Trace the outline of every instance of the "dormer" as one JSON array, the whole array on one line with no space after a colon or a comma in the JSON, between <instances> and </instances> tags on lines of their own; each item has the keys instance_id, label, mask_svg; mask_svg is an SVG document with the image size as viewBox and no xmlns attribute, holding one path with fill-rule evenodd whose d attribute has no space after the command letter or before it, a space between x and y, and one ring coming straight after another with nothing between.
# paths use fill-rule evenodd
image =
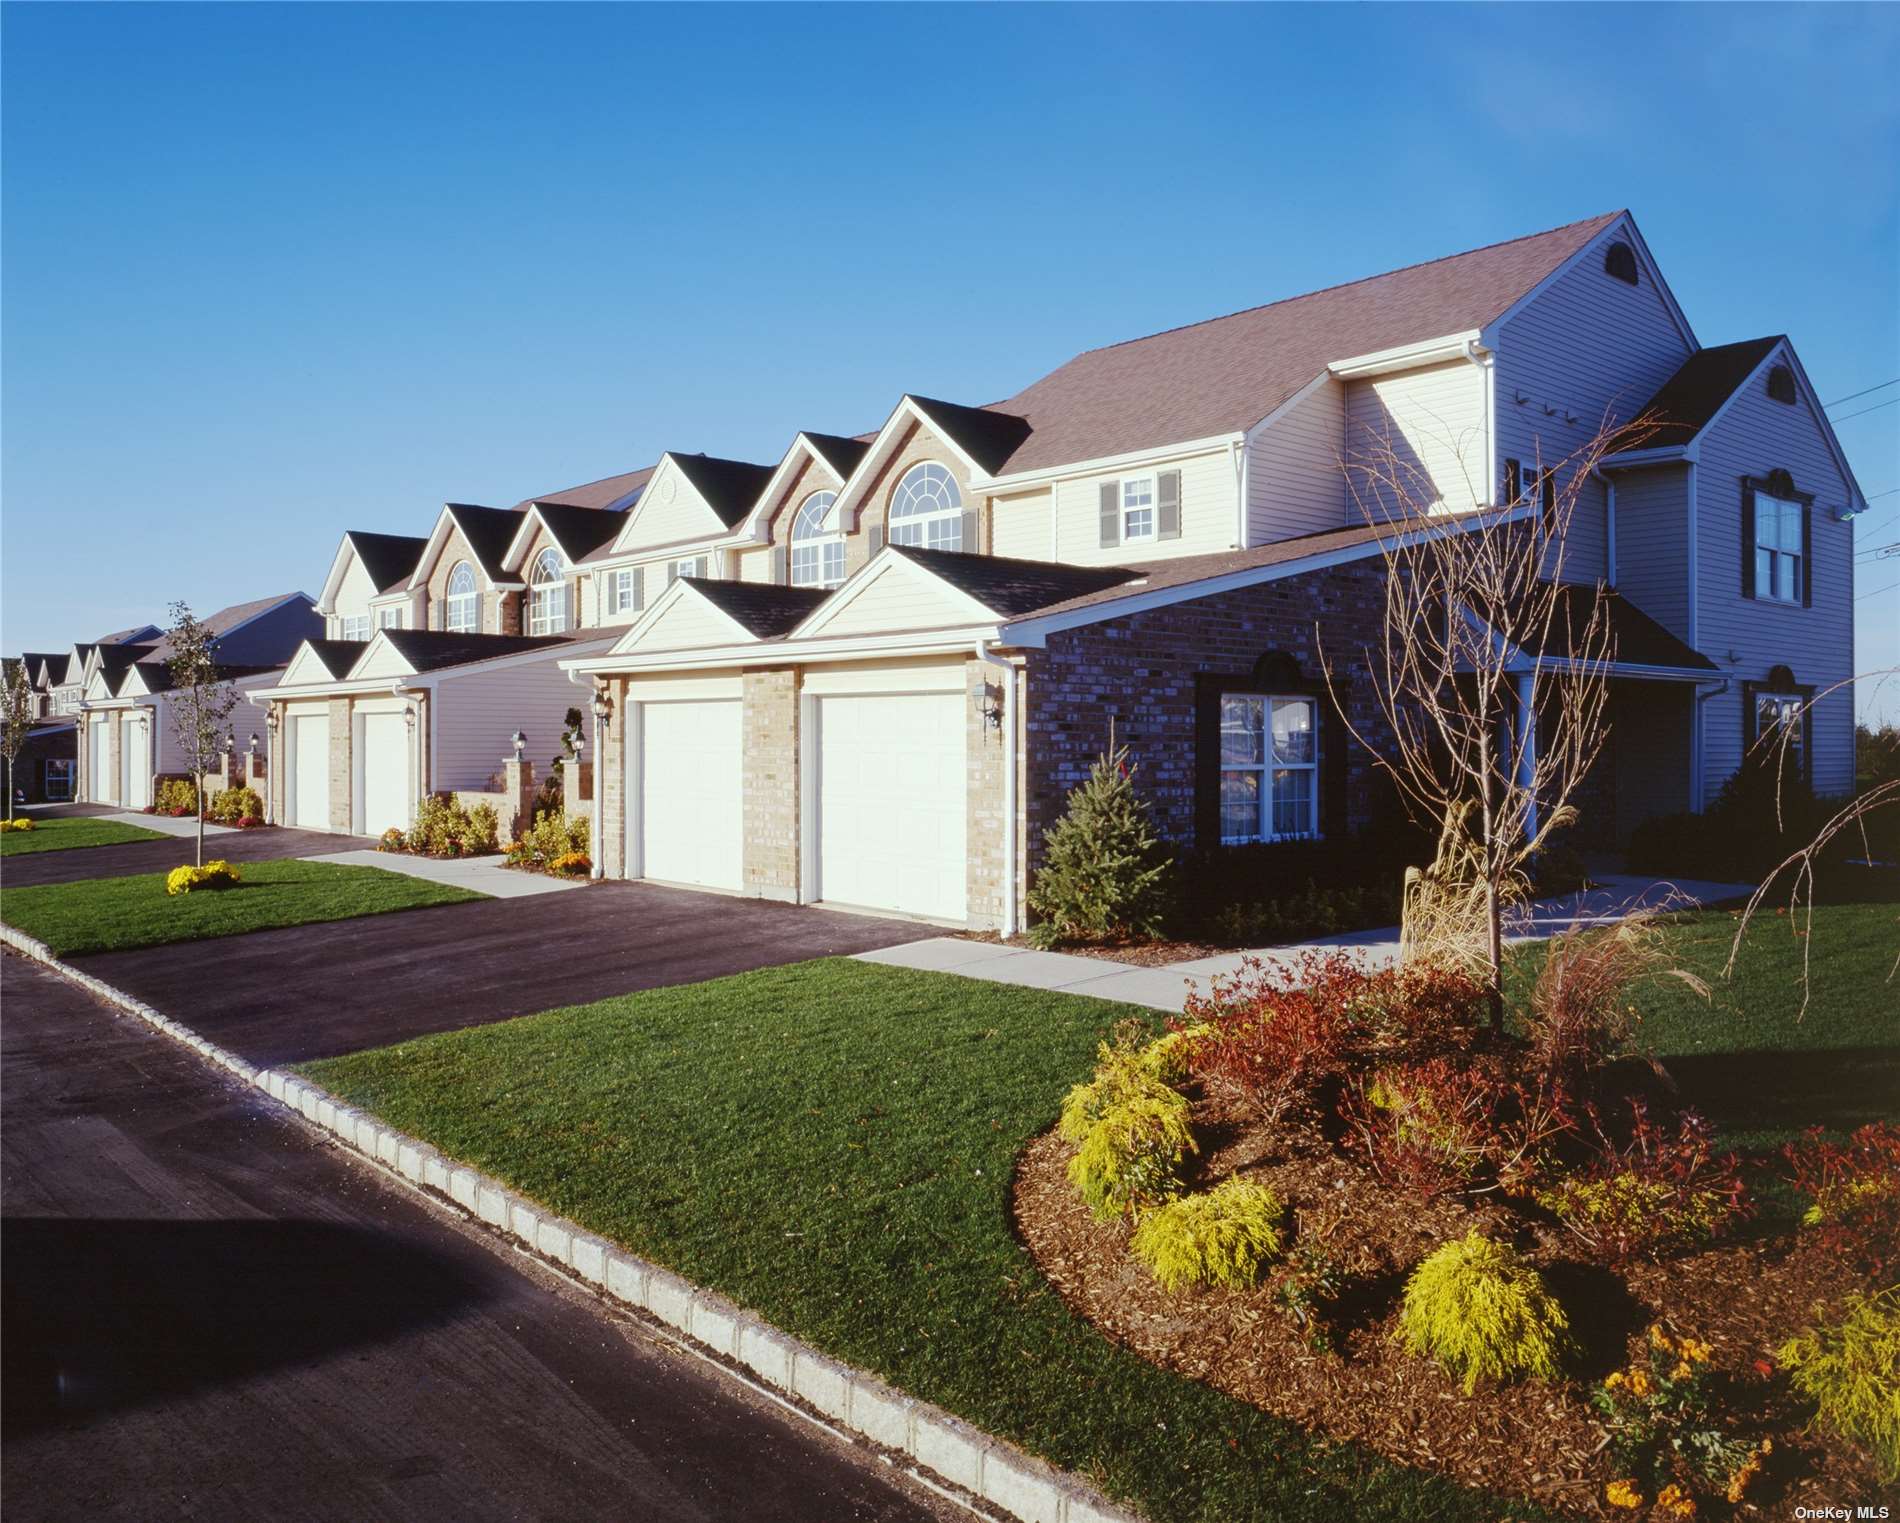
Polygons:
<instances>
[{"instance_id":1,"label":"dormer","mask_svg":"<svg viewBox=\"0 0 1900 1523\"><path fill-rule=\"evenodd\" d=\"M505 556L524 520L521 512L478 505L446 503L405 587L418 600L423 621L418 627L467 633L520 634L523 583L504 569Z\"/></svg>"},{"instance_id":2,"label":"dormer","mask_svg":"<svg viewBox=\"0 0 1900 1523\"><path fill-rule=\"evenodd\" d=\"M324 617L326 638L364 640L378 627L413 627L421 621L421 600L409 585L427 541L421 538L350 530L343 537L317 602L317 611Z\"/></svg>"},{"instance_id":3,"label":"dormer","mask_svg":"<svg viewBox=\"0 0 1900 1523\"><path fill-rule=\"evenodd\" d=\"M746 532L761 548L741 552L738 576L740 580L823 589L839 584L845 576L845 537L829 520L838 492L869 450L867 442L807 431L797 435L748 516Z\"/></svg>"},{"instance_id":4,"label":"dormer","mask_svg":"<svg viewBox=\"0 0 1900 1523\"><path fill-rule=\"evenodd\" d=\"M561 634L600 622L590 600L583 600L584 562L605 553L623 525L624 514L611 510L540 501L529 504L503 557L502 569L511 579L526 583L528 602L527 632L531 635Z\"/></svg>"}]
</instances>

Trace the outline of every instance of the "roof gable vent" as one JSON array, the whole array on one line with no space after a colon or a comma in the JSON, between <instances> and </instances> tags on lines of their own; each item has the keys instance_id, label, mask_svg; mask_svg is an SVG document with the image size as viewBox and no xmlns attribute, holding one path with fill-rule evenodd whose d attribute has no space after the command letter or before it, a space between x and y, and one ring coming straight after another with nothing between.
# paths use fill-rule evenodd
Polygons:
<instances>
[{"instance_id":1,"label":"roof gable vent","mask_svg":"<svg viewBox=\"0 0 1900 1523\"><path fill-rule=\"evenodd\" d=\"M1797 405L1797 396L1793 372L1788 365L1778 364L1770 369L1767 379L1767 394L1772 400L1789 405Z\"/></svg>"},{"instance_id":2,"label":"roof gable vent","mask_svg":"<svg viewBox=\"0 0 1900 1523\"><path fill-rule=\"evenodd\" d=\"M1626 242L1618 241L1610 244L1606 250L1604 260L1605 273L1634 287L1639 284L1638 266L1633 248Z\"/></svg>"}]
</instances>

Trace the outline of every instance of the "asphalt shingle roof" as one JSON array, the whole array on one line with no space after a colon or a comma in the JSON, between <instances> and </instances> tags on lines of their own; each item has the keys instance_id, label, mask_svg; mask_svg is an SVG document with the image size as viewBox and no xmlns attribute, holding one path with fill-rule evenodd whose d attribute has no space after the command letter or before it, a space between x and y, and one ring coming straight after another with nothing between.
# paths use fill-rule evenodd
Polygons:
<instances>
[{"instance_id":1,"label":"asphalt shingle roof","mask_svg":"<svg viewBox=\"0 0 1900 1523\"><path fill-rule=\"evenodd\" d=\"M770 639L785 635L828 598L828 589L784 586L767 583L690 578L683 578L691 589L731 616L757 638Z\"/></svg>"},{"instance_id":2,"label":"asphalt shingle roof","mask_svg":"<svg viewBox=\"0 0 1900 1523\"><path fill-rule=\"evenodd\" d=\"M1605 612L1615 647L1615 664L1717 671L1715 663L1662 626L1620 593L1610 592L1605 595ZM1581 629L1591 615L1596 593L1595 586L1567 585L1562 589L1563 601L1550 634L1550 646L1543 654L1558 655L1566 649L1568 631Z\"/></svg>"},{"instance_id":3,"label":"asphalt shingle roof","mask_svg":"<svg viewBox=\"0 0 1900 1523\"><path fill-rule=\"evenodd\" d=\"M413 574L427 543L427 538L352 530L348 535L359 559L379 593L390 591L406 582Z\"/></svg>"},{"instance_id":4,"label":"asphalt shingle roof","mask_svg":"<svg viewBox=\"0 0 1900 1523\"><path fill-rule=\"evenodd\" d=\"M508 548L520 526L522 510L497 508L473 504L452 503L445 505L490 582L509 580L502 564Z\"/></svg>"},{"instance_id":5,"label":"asphalt shingle roof","mask_svg":"<svg viewBox=\"0 0 1900 1523\"><path fill-rule=\"evenodd\" d=\"M535 506L552 535L571 562L577 562L612 541L626 522L623 512L551 502L538 502Z\"/></svg>"},{"instance_id":6,"label":"asphalt shingle roof","mask_svg":"<svg viewBox=\"0 0 1900 1523\"><path fill-rule=\"evenodd\" d=\"M1105 592L1142 577L1140 569L1125 567L1087 567L892 544L891 552L916 562L1000 616L1015 617L1056 604Z\"/></svg>"},{"instance_id":7,"label":"asphalt shingle roof","mask_svg":"<svg viewBox=\"0 0 1900 1523\"><path fill-rule=\"evenodd\" d=\"M563 646L572 643L567 635L535 637L400 629L391 628L379 632L419 672L434 671L539 649Z\"/></svg>"},{"instance_id":8,"label":"asphalt shingle roof","mask_svg":"<svg viewBox=\"0 0 1900 1523\"><path fill-rule=\"evenodd\" d=\"M1649 401L1638 416L1648 418L1655 426L1654 434L1643 437L1640 447L1677 446L1686 444L1700 432L1782 339L1782 335L1775 335L1702 349L1690 356Z\"/></svg>"},{"instance_id":9,"label":"asphalt shingle roof","mask_svg":"<svg viewBox=\"0 0 1900 1523\"><path fill-rule=\"evenodd\" d=\"M807 430L805 436L841 481L848 479L868 451L870 440L844 437Z\"/></svg>"},{"instance_id":10,"label":"asphalt shingle roof","mask_svg":"<svg viewBox=\"0 0 1900 1523\"><path fill-rule=\"evenodd\" d=\"M321 663L333 678L340 679L345 676L361 655L368 642L324 638L305 640L305 645L315 653Z\"/></svg>"},{"instance_id":11,"label":"asphalt shingle roof","mask_svg":"<svg viewBox=\"0 0 1900 1523\"><path fill-rule=\"evenodd\" d=\"M775 471L777 467L698 454L673 454L673 460L726 526L733 527L744 519Z\"/></svg>"},{"instance_id":12,"label":"asphalt shingle roof","mask_svg":"<svg viewBox=\"0 0 1900 1523\"><path fill-rule=\"evenodd\" d=\"M630 504L627 500L639 492L650 478L656 467L648 466L632 471L618 474L580 485L540 494L523 500L515 506L515 511L522 512L535 503L559 503L580 507L603 509L623 509Z\"/></svg>"}]
</instances>

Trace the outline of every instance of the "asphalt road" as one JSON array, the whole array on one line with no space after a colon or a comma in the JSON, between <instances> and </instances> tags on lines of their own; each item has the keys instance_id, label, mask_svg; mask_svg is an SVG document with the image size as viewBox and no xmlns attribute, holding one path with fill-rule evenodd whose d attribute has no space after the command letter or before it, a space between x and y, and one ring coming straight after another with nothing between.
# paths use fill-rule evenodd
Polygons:
<instances>
[{"instance_id":1,"label":"asphalt road","mask_svg":"<svg viewBox=\"0 0 1900 1523\"><path fill-rule=\"evenodd\" d=\"M0 958L0 1186L3 1190L0 1477L10 1519L494 1519L785 1520L789 1523L967 1518L859 1449L822 1434L352 1160L258 1095L30 963Z\"/></svg>"}]
</instances>

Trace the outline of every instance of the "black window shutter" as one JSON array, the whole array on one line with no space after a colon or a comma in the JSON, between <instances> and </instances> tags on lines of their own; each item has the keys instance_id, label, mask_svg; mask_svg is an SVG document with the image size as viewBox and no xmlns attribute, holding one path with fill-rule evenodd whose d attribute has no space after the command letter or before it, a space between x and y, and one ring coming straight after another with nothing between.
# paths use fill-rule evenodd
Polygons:
<instances>
[{"instance_id":1,"label":"black window shutter","mask_svg":"<svg viewBox=\"0 0 1900 1523\"><path fill-rule=\"evenodd\" d=\"M1197 677L1196 695L1194 767L1194 844L1201 849L1217 848L1221 843L1220 805L1221 689L1218 675L1203 673Z\"/></svg>"},{"instance_id":2,"label":"black window shutter","mask_svg":"<svg viewBox=\"0 0 1900 1523\"><path fill-rule=\"evenodd\" d=\"M1157 480L1157 537L1163 540L1181 538L1181 472L1177 470L1159 472Z\"/></svg>"},{"instance_id":3,"label":"black window shutter","mask_svg":"<svg viewBox=\"0 0 1900 1523\"><path fill-rule=\"evenodd\" d=\"M1320 833L1324 838L1343 842L1349 834L1348 785L1350 734L1343 716L1329 695L1315 694L1317 724L1319 807L1318 812Z\"/></svg>"},{"instance_id":4,"label":"black window shutter","mask_svg":"<svg viewBox=\"0 0 1900 1523\"><path fill-rule=\"evenodd\" d=\"M1802 504L1802 603L1804 607L1812 607L1812 581L1813 577L1812 532L1813 506L1811 502Z\"/></svg>"},{"instance_id":5,"label":"black window shutter","mask_svg":"<svg viewBox=\"0 0 1900 1523\"><path fill-rule=\"evenodd\" d=\"M966 510L961 516L959 548L965 552L976 553L980 550L977 525L977 515L974 510Z\"/></svg>"},{"instance_id":6,"label":"black window shutter","mask_svg":"<svg viewBox=\"0 0 1900 1523\"><path fill-rule=\"evenodd\" d=\"M1546 524L1554 517L1555 505L1555 469L1551 468L1541 472L1541 512Z\"/></svg>"},{"instance_id":7,"label":"black window shutter","mask_svg":"<svg viewBox=\"0 0 1900 1523\"><path fill-rule=\"evenodd\" d=\"M1120 481L1108 481L1101 483L1099 490L1099 543L1101 547L1114 547L1120 544Z\"/></svg>"},{"instance_id":8,"label":"black window shutter","mask_svg":"<svg viewBox=\"0 0 1900 1523\"><path fill-rule=\"evenodd\" d=\"M1756 573L1755 490L1752 482L1744 479L1742 497L1741 528L1742 596L1753 599L1756 595L1755 577Z\"/></svg>"}]
</instances>

